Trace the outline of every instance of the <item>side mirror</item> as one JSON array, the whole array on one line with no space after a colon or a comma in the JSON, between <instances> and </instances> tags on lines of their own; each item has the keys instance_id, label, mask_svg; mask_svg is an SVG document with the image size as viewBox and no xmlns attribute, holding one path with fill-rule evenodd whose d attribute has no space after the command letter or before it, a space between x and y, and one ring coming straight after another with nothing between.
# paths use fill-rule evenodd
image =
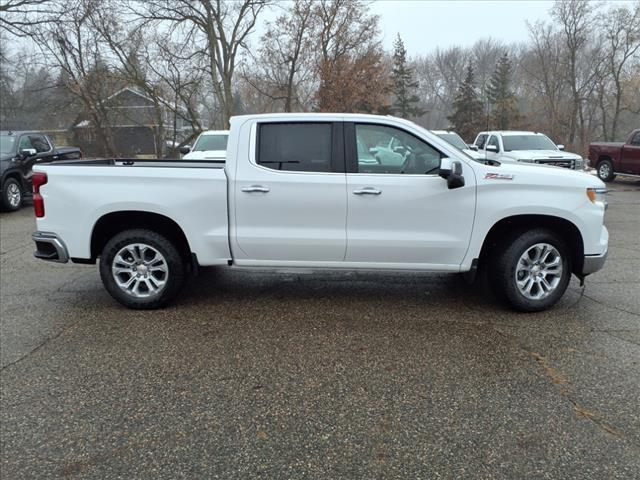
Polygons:
<instances>
[{"instance_id":1,"label":"side mirror","mask_svg":"<svg viewBox=\"0 0 640 480\"><path fill-rule=\"evenodd\" d=\"M461 187L465 185L465 181L463 175L462 176L463 171L461 162L457 161L452 161L448 158L444 158L441 160L441 164L439 172L439 176L447 180L447 185L449 189L453 189Z\"/></svg>"},{"instance_id":2,"label":"side mirror","mask_svg":"<svg viewBox=\"0 0 640 480\"><path fill-rule=\"evenodd\" d=\"M493 152L496 153L498 152L498 147L494 145L487 145L485 149L487 151Z\"/></svg>"},{"instance_id":3,"label":"side mirror","mask_svg":"<svg viewBox=\"0 0 640 480\"><path fill-rule=\"evenodd\" d=\"M471 144L469 144L467 145L469 149L473 151L477 151L479 150L477 145Z\"/></svg>"},{"instance_id":4,"label":"side mirror","mask_svg":"<svg viewBox=\"0 0 640 480\"><path fill-rule=\"evenodd\" d=\"M184 154L188 154L191 150L189 146L181 146L179 150L181 154L186 155Z\"/></svg>"},{"instance_id":5,"label":"side mirror","mask_svg":"<svg viewBox=\"0 0 640 480\"><path fill-rule=\"evenodd\" d=\"M20 150L20 153L23 158L28 158L36 155L37 154L37 150L32 148L27 148L29 149L24 149Z\"/></svg>"},{"instance_id":6,"label":"side mirror","mask_svg":"<svg viewBox=\"0 0 640 480\"><path fill-rule=\"evenodd\" d=\"M558 144L557 147L559 150L564 151L565 149L565 145L561 144Z\"/></svg>"}]
</instances>

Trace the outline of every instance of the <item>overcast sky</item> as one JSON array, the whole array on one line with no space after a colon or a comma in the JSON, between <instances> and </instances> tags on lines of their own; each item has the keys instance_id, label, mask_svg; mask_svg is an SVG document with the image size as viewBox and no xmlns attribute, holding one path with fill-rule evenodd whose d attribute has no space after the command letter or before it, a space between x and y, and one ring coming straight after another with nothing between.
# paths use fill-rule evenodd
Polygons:
<instances>
[{"instance_id":1,"label":"overcast sky","mask_svg":"<svg viewBox=\"0 0 640 480\"><path fill-rule=\"evenodd\" d=\"M454 0L447 1L431 0L376 0L372 6L372 13L380 15L380 25L383 33L385 49L390 50L396 35L399 31L410 55L424 54L438 47L446 47L454 45L469 46L481 38L487 37L508 42L525 42L528 37L525 21L543 20L549 18L549 11L553 4L552 0L520 0L516 1Z\"/></svg>"}]
</instances>

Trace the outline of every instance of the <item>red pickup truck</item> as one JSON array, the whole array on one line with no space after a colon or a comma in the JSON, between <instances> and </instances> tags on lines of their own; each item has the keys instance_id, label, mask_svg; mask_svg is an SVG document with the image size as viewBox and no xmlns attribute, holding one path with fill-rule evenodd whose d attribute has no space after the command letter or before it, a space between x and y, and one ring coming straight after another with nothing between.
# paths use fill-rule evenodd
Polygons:
<instances>
[{"instance_id":1,"label":"red pickup truck","mask_svg":"<svg viewBox=\"0 0 640 480\"><path fill-rule=\"evenodd\" d=\"M609 182L614 180L616 174L635 175L640 175L640 129L635 129L628 137L626 142L599 142L591 143L589 147L589 156L590 164L596 168L598 177L605 182Z\"/></svg>"}]
</instances>

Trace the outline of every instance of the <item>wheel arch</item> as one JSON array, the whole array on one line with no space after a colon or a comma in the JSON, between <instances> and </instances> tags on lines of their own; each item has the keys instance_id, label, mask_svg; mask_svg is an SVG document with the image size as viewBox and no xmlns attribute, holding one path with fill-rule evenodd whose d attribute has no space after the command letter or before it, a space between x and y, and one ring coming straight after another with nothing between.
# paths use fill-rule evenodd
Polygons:
<instances>
[{"instance_id":1,"label":"wheel arch","mask_svg":"<svg viewBox=\"0 0 640 480\"><path fill-rule=\"evenodd\" d=\"M92 264L100 254L108 241L115 235L125 230L142 228L152 230L165 236L174 243L187 262L191 261L192 251L188 240L183 230L174 220L164 215L148 211L128 210L107 213L98 219L92 230L90 244L91 260Z\"/></svg>"},{"instance_id":2,"label":"wheel arch","mask_svg":"<svg viewBox=\"0 0 640 480\"><path fill-rule=\"evenodd\" d=\"M598 164L603 161L608 161L612 163L612 165L614 164L614 160L610 154L606 153L599 153L597 158L595 166L597 167Z\"/></svg>"},{"instance_id":3,"label":"wheel arch","mask_svg":"<svg viewBox=\"0 0 640 480\"><path fill-rule=\"evenodd\" d=\"M584 241L581 233L578 227L572 222L564 218L551 215L529 214L522 214L505 217L494 224L488 232L483 242L480 253L480 262L486 262L492 249L496 247L502 239L516 231L530 230L536 228L546 228L560 235L566 243L570 253L572 269L573 273L581 272L584 259Z\"/></svg>"},{"instance_id":4,"label":"wheel arch","mask_svg":"<svg viewBox=\"0 0 640 480\"><path fill-rule=\"evenodd\" d=\"M22 195L31 193L28 190L27 185L20 171L18 170L8 170L3 174L1 182L2 188L4 188L4 183L9 179L15 179L20 185L22 189Z\"/></svg>"}]
</instances>

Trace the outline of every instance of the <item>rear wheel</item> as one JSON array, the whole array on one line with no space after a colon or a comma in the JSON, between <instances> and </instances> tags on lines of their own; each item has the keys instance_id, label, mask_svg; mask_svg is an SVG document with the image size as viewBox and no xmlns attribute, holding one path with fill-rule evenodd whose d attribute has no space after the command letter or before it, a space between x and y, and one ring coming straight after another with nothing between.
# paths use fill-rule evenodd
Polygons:
<instances>
[{"instance_id":1,"label":"rear wheel","mask_svg":"<svg viewBox=\"0 0 640 480\"><path fill-rule=\"evenodd\" d=\"M121 232L108 241L103 250L100 262L100 272L103 283L108 292L118 301L129 308L140 309L151 309L163 307L174 298L184 284L186 276L185 262L173 242L162 235L151 230L135 229Z\"/></svg>"},{"instance_id":2,"label":"rear wheel","mask_svg":"<svg viewBox=\"0 0 640 480\"><path fill-rule=\"evenodd\" d=\"M20 184L15 178L8 178L4 183L2 193L2 206L4 210L11 211L15 211L21 208L23 201L23 192Z\"/></svg>"},{"instance_id":3,"label":"rear wheel","mask_svg":"<svg viewBox=\"0 0 640 480\"><path fill-rule=\"evenodd\" d=\"M546 229L536 229L520 232L497 246L490 262L489 279L492 288L499 298L516 310L533 312L544 310L552 306L562 297L569 283L571 274L571 263L567 248L563 240L554 233Z\"/></svg>"},{"instance_id":4,"label":"rear wheel","mask_svg":"<svg viewBox=\"0 0 640 480\"><path fill-rule=\"evenodd\" d=\"M597 175L602 181L606 182L610 182L614 180L616 175L615 175L612 162L609 160L601 160L597 165L596 169L597 171Z\"/></svg>"}]
</instances>

